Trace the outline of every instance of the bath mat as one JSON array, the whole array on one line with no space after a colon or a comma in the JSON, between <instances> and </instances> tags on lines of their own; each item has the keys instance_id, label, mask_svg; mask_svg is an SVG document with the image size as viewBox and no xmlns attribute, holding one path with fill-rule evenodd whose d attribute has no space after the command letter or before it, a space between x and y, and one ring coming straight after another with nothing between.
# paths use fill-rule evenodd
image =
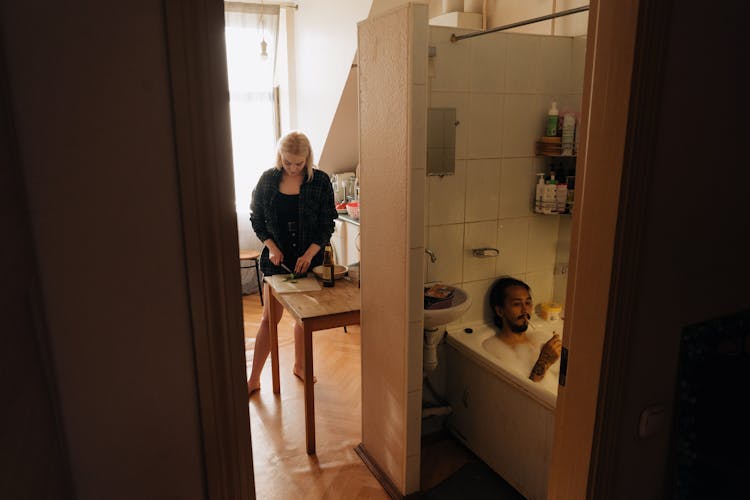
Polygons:
<instances>
[{"instance_id":1,"label":"bath mat","mask_svg":"<svg viewBox=\"0 0 750 500\"><path fill-rule=\"evenodd\" d=\"M481 462L469 462L455 473L433 488L423 494L420 498L432 500L452 500L460 498L475 500L524 500L523 496L485 464Z\"/></svg>"}]
</instances>

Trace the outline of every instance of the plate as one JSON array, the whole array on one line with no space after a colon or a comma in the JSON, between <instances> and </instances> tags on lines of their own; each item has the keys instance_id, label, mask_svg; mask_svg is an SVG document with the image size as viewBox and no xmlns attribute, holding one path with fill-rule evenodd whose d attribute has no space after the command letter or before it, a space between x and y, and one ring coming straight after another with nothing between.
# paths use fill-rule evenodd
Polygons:
<instances>
[{"instance_id":1,"label":"plate","mask_svg":"<svg viewBox=\"0 0 750 500\"><path fill-rule=\"evenodd\" d=\"M346 274L348 270L348 266L338 265L334 265L334 279L339 279L343 278ZM312 271L317 277L322 279L323 266L317 266L312 269Z\"/></svg>"}]
</instances>

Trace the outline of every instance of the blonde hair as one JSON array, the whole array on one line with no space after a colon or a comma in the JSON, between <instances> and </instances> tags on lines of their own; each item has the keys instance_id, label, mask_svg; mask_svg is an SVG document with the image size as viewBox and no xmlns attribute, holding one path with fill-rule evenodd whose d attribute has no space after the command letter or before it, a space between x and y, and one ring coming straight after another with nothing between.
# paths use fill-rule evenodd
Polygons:
<instances>
[{"instance_id":1,"label":"blonde hair","mask_svg":"<svg viewBox=\"0 0 750 500\"><path fill-rule=\"evenodd\" d=\"M305 167L307 178L307 182L311 182L313 178L313 154L309 139L302 132L292 131L281 138L277 144L277 151L275 168L282 171L282 153L285 153L300 156L305 156Z\"/></svg>"}]
</instances>

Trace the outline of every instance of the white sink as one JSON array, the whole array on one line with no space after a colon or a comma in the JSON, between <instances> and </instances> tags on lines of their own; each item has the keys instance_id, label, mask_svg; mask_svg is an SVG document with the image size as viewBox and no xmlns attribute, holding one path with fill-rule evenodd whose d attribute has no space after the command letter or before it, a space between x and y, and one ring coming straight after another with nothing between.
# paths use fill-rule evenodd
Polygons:
<instances>
[{"instance_id":1,"label":"white sink","mask_svg":"<svg viewBox=\"0 0 750 500\"><path fill-rule=\"evenodd\" d=\"M457 287L453 287L455 288L452 300L452 306L440 309L424 309L424 329L433 329L451 322L457 319L467 311L471 305L471 298L466 291Z\"/></svg>"}]
</instances>

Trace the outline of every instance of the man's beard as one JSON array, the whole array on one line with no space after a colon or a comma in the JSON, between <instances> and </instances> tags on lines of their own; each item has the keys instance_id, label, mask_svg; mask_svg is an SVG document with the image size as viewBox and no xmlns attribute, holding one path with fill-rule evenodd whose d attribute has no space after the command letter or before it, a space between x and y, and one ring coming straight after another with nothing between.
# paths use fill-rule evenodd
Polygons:
<instances>
[{"instance_id":1,"label":"man's beard","mask_svg":"<svg viewBox=\"0 0 750 500\"><path fill-rule=\"evenodd\" d=\"M520 317L517 320L526 319L527 321L522 323L515 323L508 321L508 325L511 331L515 333L524 333L528 328L528 320L530 319L530 315L524 315Z\"/></svg>"}]
</instances>

